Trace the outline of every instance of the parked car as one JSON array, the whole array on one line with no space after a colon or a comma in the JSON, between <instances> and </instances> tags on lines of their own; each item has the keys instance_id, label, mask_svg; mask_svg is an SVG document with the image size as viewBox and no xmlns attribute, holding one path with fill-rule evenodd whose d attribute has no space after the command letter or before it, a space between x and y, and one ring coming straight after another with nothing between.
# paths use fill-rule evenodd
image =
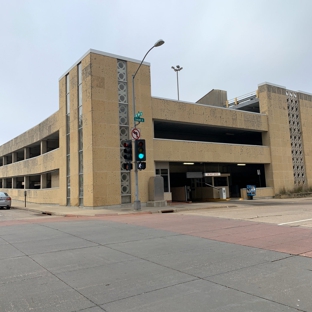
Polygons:
<instances>
[{"instance_id":1,"label":"parked car","mask_svg":"<svg viewBox=\"0 0 312 312\"><path fill-rule=\"evenodd\" d=\"M0 192L0 207L7 207L5 208L10 209L11 207L11 198L8 194L4 192Z\"/></svg>"}]
</instances>

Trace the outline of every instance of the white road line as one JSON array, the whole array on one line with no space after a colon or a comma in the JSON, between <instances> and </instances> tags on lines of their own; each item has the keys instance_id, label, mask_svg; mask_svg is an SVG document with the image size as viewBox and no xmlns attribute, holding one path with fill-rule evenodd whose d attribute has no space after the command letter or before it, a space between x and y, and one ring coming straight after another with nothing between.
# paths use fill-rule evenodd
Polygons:
<instances>
[{"instance_id":1,"label":"white road line","mask_svg":"<svg viewBox=\"0 0 312 312\"><path fill-rule=\"evenodd\" d=\"M283 225L295 223L303 222L307 221L311 221L312 219L304 219L306 220L301 220L289 222L277 224L279 225Z\"/></svg>"}]
</instances>

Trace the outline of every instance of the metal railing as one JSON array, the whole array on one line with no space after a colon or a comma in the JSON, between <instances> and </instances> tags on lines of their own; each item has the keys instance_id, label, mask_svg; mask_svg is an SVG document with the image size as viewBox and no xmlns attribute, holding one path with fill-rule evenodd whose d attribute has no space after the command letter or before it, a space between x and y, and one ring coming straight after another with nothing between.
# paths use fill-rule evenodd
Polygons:
<instances>
[{"instance_id":1,"label":"metal railing","mask_svg":"<svg viewBox=\"0 0 312 312\"><path fill-rule=\"evenodd\" d=\"M253 91L253 92L243 95L227 101L227 107L231 107L242 103L247 102L251 100L253 100L258 97L257 95L257 91Z\"/></svg>"}]
</instances>

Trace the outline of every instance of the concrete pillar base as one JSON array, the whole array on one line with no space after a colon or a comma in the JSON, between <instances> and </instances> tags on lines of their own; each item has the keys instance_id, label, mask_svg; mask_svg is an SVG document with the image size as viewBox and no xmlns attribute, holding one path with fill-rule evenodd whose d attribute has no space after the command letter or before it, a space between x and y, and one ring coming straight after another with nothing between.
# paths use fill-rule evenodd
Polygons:
<instances>
[{"instance_id":1,"label":"concrete pillar base","mask_svg":"<svg viewBox=\"0 0 312 312\"><path fill-rule=\"evenodd\" d=\"M167 201L163 200L159 201L149 201L146 203L146 207L166 207L167 205Z\"/></svg>"}]
</instances>

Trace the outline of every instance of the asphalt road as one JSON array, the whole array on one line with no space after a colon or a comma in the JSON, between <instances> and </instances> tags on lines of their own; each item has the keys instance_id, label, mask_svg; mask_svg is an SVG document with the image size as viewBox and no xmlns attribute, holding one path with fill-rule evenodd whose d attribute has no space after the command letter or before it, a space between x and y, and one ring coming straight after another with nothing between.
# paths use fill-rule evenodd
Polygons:
<instances>
[{"instance_id":1,"label":"asphalt road","mask_svg":"<svg viewBox=\"0 0 312 312\"><path fill-rule=\"evenodd\" d=\"M31 311L61 312L74 311L95 312L106 311L110 312L137 311L141 312L210 311L216 312L269 311L312 311L311 291L312 287L312 229L308 227L289 226L251 220L225 217L235 211L231 208L219 210L220 216L210 216L201 211L202 215L195 215L188 212L171 214L155 214L70 218L45 216L14 210L0 210L0 312ZM257 213L251 208L247 215Z\"/></svg>"}]
</instances>

